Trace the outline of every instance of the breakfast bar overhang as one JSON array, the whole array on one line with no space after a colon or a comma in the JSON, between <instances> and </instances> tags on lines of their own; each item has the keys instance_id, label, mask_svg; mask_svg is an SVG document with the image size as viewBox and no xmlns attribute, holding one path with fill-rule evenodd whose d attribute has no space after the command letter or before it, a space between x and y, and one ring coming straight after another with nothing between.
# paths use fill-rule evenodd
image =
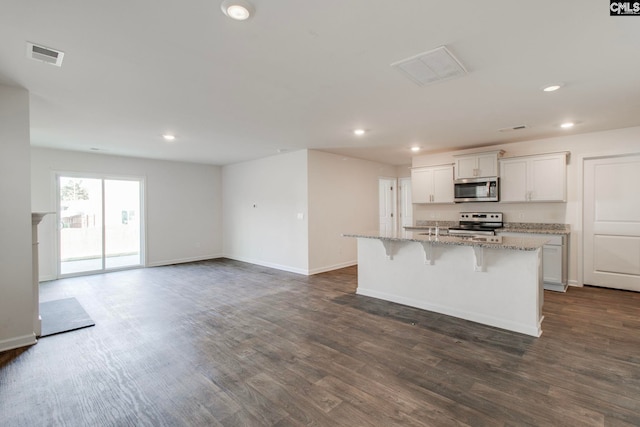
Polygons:
<instances>
[{"instance_id":1,"label":"breakfast bar overhang","mask_svg":"<svg viewBox=\"0 0 640 427\"><path fill-rule=\"evenodd\" d=\"M542 248L547 239L539 238L488 236L470 237L435 236L412 231L396 231L392 232L370 232L343 235L358 239L358 283L357 294L373 297L413 307L444 314L536 337L541 335L543 292L542 261Z\"/></svg>"}]
</instances>

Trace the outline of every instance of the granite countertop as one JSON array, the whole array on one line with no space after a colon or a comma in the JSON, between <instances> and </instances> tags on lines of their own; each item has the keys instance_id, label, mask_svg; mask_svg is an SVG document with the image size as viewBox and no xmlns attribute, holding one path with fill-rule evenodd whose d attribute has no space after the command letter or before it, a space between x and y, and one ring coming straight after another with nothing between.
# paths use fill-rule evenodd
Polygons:
<instances>
[{"instance_id":1,"label":"granite countertop","mask_svg":"<svg viewBox=\"0 0 640 427\"><path fill-rule=\"evenodd\" d=\"M570 225L566 224L538 223L505 223L503 228L496 231L501 232L527 233L536 234L545 234L566 235L570 235Z\"/></svg>"},{"instance_id":2,"label":"granite countertop","mask_svg":"<svg viewBox=\"0 0 640 427\"><path fill-rule=\"evenodd\" d=\"M504 227L496 230L498 232L526 233L535 234L566 235L570 235L570 225L566 224L550 223L504 223ZM404 230L423 230L434 229L436 225L436 221L420 221L420 223L413 226L405 226ZM438 225L441 233L446 236L449 227L456 227L459 223L450 221L438 221Z\"/></svg>"},{"instance_id":3,"label":"granite countertop","mask_svg":"<svg viewBox=\"0 0 640 427\"><path fill-rule=\"evenodd\" d=\"M505 236L492 236L470 237L451 236L441 235L442 236L429 235L425 232L400 230L391 232L372 231L360 233L347 233L343 234L344 237L367 238L394 241L428 243L439 245L446 245L469 246L503 249L532 251L541 248L548 240L544 238Z\"/></svg>"}]
</instances>

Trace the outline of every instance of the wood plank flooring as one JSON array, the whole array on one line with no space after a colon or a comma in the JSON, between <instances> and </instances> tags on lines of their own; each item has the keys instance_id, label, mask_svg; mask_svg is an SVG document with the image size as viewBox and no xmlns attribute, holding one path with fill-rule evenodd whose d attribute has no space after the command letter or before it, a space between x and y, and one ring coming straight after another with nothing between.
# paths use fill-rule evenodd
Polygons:
<instances>
[{"instance_id":1,"label":"wood plank flooring","mask_svg":"<svg viewBox=\"0 0 640 427\"><path fill-rule=\"evenodd\" d=\"M538 339L441 315L356 295L357 273L354 267L308 277L224 259L128 271L42 283L41 301L75 296L96 323L94 327L44 338L30 348L0 353L0 426L401 426L640 426L640 294L599 288L570 288L566 295L545 291L543 335Z\"/></svg>"}]
</instances>

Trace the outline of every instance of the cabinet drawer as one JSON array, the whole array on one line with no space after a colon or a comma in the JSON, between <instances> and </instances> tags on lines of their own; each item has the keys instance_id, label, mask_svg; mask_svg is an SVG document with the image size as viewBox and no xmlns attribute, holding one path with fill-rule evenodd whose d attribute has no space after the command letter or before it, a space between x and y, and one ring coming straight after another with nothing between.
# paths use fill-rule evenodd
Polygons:
<instances>
[{"instance_id":1,"label":"cabinet drawer","mask_svg":"<svg viewBox=\"0 0 640 427\"><path fill-rule=\"evenodd\" d=\"M564 236L562 235L545 235L545 237L549 237L549 239L546 243L546 245L563 245L564 243Z\"/></svg>"}]
</instances>

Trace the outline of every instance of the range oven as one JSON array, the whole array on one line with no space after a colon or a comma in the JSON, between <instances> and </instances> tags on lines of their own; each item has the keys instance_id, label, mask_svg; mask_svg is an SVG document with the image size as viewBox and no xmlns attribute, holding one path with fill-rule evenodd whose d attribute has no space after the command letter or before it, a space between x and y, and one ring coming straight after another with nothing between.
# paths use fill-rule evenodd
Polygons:
<instances>
[{"instance_id":1,"label":"range oven","mask_svg":"<svg viewBox=\"0 0 640 427\"><path fill-rule=\"evenodd\" d=\"M475 178L461 179L454 181L454 202L497 202L499 199L498 185L499 181L498 177L486 177L484 178Z\"/></svg>"},{"instance_id":2,"label":"range oven","mask_svg":"<svg viewBox=\"0 0 640 427\"><path fill-rule=\"evenodd\" d=\"M456 227L450 227L448 231L449 235L464 236L495 235L495 230L503 227L503 214L499 212L461 212L459 215L459 225Z\"/></svg>"}]
</instances>

